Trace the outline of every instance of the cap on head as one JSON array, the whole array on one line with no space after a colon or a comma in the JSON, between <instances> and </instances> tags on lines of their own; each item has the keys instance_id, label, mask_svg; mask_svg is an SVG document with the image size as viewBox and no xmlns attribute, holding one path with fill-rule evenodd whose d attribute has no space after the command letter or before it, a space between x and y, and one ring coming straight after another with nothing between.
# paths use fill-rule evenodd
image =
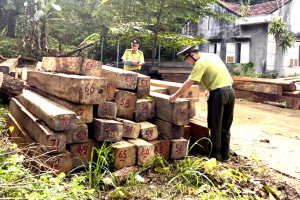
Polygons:
<instances>
[{"instance_id":1,"label":"cap on head","mask_svg":"<svg viewBox=\"0 0 300 200\"><path fill-rule=\"evenodd\" d=\"M184 57L184 59L191 53L195 52L199 52L199 47L197 44L186 48L178 53L176 54L182 56Z\"/></svg>"},{"instance_id":2,"label":"cap on head","mask_svg":"<svg viewBox=\"0 0 300 200\"><path fill-rule=\"evenodd\" d=\"M132 39L131 41L131 45L136 46L134 45L139 45L140 43L140 41L136 39Z\"/></svg>"}]
</instances>

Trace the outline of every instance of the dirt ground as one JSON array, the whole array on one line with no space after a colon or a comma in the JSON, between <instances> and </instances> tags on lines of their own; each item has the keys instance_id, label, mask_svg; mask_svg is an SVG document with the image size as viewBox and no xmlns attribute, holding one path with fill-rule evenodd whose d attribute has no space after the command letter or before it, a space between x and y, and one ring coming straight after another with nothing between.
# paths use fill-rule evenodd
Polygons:
<instances>
[{"instance_id":1,"label":"dirt ground","mask_svg":"<svg viewBox=\"0 0 300 200\"><path fill-rule=\"evenodd\" d=\"M300 193L300 110L295 110L283 108L257 103L255 103L240 99L236 99L234 118L234 121L231 130L231 149L237 154L260 161L261 165L265 165L271 169L272 176L279 181L283 181L292 186ZM200 101L196 103L196 115L207 116L207 111L206 101L201 92L201 95Z\"/></svg>"}]
</instances>

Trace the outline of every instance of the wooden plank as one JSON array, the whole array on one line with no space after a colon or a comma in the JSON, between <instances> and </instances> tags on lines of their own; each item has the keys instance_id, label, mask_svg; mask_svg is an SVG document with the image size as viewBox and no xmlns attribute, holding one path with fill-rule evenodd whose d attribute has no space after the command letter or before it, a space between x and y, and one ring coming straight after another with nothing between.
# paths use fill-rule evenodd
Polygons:
<instances>
[{"instance_id":1,"label":"wooden plank","mask_svg":"<svg viewBox=\"0 0 300 200\"><path fill-rule=\"evenodd\" d=\"M150 90L151 92L155 92L168 95L169 93L168 94L168 89L166 87L162 87L151 85L150 86Z\"/></svg>"},{"instance_id":2,"label":"wooden plank","mask_svg":"<svg viewBox=\"0 0 300 200\"><path fill-rule=\"evenodd\" d=\"M16 66L18 65L18 59L16 58L12 59L9 59L5 61L0 64L0 72L3 72L5 74L9 74L14 71Z\"/></svg>"},{"instance_id":3,"label":"wooden plank","mask_svg":"<svg viewBox=\"0 0 300 200\"><path fill-rule=\"evenodd\" d=\"M189 140L191 136L191 126L189 125L184 125L184 131L183 138L187 140Z\"/></svg>"},{"instance_id":4,"label":"wooden plank","mask_svg":"<svg viewBox=\"0 0 300 200\"><path fill-rule=\"evenodd\" d=\"M298 98L300 98L300 91L298 90L294 90L296 91L285 91L283 92L283 96L288 96Z\"/></svg>"},{"instance_id":5,"label":"wooden plank","mask_svg":"<svg viewBox=\"0 0 300 200\"><path fill-rule=\"evenodd\" d=\"M128 89L135 90L137 87L138 74L130 71L117 68L104 65L103 64L102 69L101 76L107 78L108 83L109 82L114 83L117 85L117 88L124 89Z\"/></svg>"},{"instance_id":6,"label":"wooden plank","mask_svg":"<svg viewBox=\"0 0 300 200\"><path fill-rule=\"evenodd\" d=\"M116 118L117 114L117 103L113 102L104 102L98 105L96 105L97 114L96 116L100 118L107 118L105 117L109 116L113 118Z\"/></svg>"},{"instance_id":7,"label":"wooden plank","mask_svg":"<svg viewBox=\"0 0 300 200\"><path fill-rule=\"evenodd\" d=\"M148 166L152 164L154 157L154 146L150 143L144 140L138 138L136 139L132 139L128 140L130 143L134 144L137 148L137 165L140 166Z\"/></svg>"},{"instance_id":8,"label":"wooden plank","mask_svg":"<svg viewBox=\"0 0 300 200\"><path fill-rule=\"evenodd\" d=\"M145 97L149 96L150 92L150 77L145 75L141 74L138 73L137 88L137 94L138 98L147 98Z\"/></svg>"},{"instance_id":9,"label":"wooden plank","mask_svg":"<svg viewBox=\"0 0 300 200\"><path fill-rule=\"evenodd\" d=\"M117 117L126 119L131 120L133 119L136 105L137 97L138 96L134 93L126 91L120 90L118 92L117 90L116 96L114 101L117 103L118 112L117 113Z\"/></svg>"},{"instance_id":10,"label":"wooden plank","mask_svg":"<svg viewBox=\"0 0 300 200\"><path fill-rule=\"evenodd\" d=\"M149 122L141 122L139 123L141 127L140 133L140 137L143 139L148 141L156 139L158 136L157 126L156 125Z\"/></svg>"},{"instance_id":11,"label":"wooden plank","mask_svg":"<svg viewBox=\"0 0 300 200\"><path fill-rule=\"evenodd\" d=\"M41 72L29 71L28 76L27 83L32 86L34 86L43 91L55 96L75 103L82 104L99 104L105 101L106 97L106 88L107 80L101 77L83 76L78 75L58 74L51 73L47 72Z\"/></svg>"},{"instance_id":12,"label":"wooden plank","mask_svg":"<svg viewBox=\"0 0 300 200\"><path fill-rule=\"evenodd\" d=\"M168 88L169 94L171 95L177 92L179 90L182 85L182 83L171 82L167 81L163 81L159 80L151 79L150 84L154 86L164 87ZM199 101L199 86L197 85L192 85L191 88L182 95L181 94L180 98L187 98L191 100L192 101Z\"/></svg>"},{"instance_id":13,"label":"wooden plank","mask_svg":"<svg viewBox=\"0 0 300 200\"><path fill-rule=\"evenodd\" d=\"M0 88L1 88L3 80L3 72L0 72Z\"/></svg>"},{"instance_id":14,"label":"wooden plank","mask_svg":"<svg viewBox=\"0 0 300 200\"><path fill-rule=\"evenodd\" d=\"M171 139L170 142L170 159L180 159L185 157L187 152L188 142L187 140L183 138L178 138L180 139Z\"/></svg>"},{"instance_id":15,"label":"wooden plank","mask_svg":"<svg viewBox=\"0 0 300 200\"><path fill-rule=\"evenodd\" d=\"M172 124L170 123L156 118L154 123L157 127L159 133L163 136L169 139L176 139L182 137L184 133L184 126L182 125L178 125Z\"/></svg>"},{"instance_id":16,"label":"wooden plank","mask_svg":"<svg viewBox=\"0 0 300 200\"><path fill-rule=\"evenodd\" d=\"M240 98L259 103L272 102L285 102L288 108L294 109L297 110L299 109L299 102L296 98L288 96L281 96L269 94L265 94L256 92L245 91L239 90L235 90L235 92L236 98Z\"/></svg>"},{"instance_id":17,"label":"wooden plank","mask_svg":"<svg viewBox=\"0 0 300 200\"><path fill-rule=\"evenodd\" d=\"M199 152L208 153L208 147L210 135L210 131L207 126L207 123L206 118L199 116L195 117L190 119L191 133L192 136L190 140L190 144L191 148L193 146L192 150Z\"/></svg>"},{"instance_id":18,"label":"wooden plank","mask_svg":"<svg viewBox=\"0 0 300 200\"><path fill-rule=\"evenodd\" d=\"M282 95L283 90L282 86L278 85L269 84L261 83L237 81L234 81L233 86L234 89L236 89L248 91L258 92L262 93L271 94Z\"/></svg>"},{"instance_id":19,"label":"wooden plank","mask_svg":"<svg viewBox=\"0 0 300 200\"><path fill-rule=\"evenodd\" d=\"M164 139L159 139L151 141L148 142L151 143L154 147L154 153L158 155L161 155L166 161L169 160L170 144L170 140L168 139L162 138Z\"/></svg>"},{"instance_id":20,"label":"wooden plank","mask_svg":"<svg viewBox=\"0 0 300 200\"><path fill-rule=\"evenodd\" d=\"M30 89L35 92L47 98L48 99L53 101L75 112L76 116L76 123L78 124L85 123L89 123L93 122L93 105L85 104L76 104L60 98L47 93L34 87L31 87Z\"/></svg>"},{"instance_id":21,"label":"wooden plank","mask_svg":"<svg viewBox=\"0 0 300 200\"><path fill-rule=\"evenodd\" d=\"M118 118L118 121L121 121L123 124L123 137L130 138L138 138L138 135L139 137L141 127L140 124L129 120L121 119Z\"/></svg>"},{"instance_id":22,"label":"wooden plank","mask_svg":"<svg viewBox=\"0 0 300 200\"><path fill-rule=\"evenodd\" d=\"M106 101L113 101L114 99L117 85L114 83L112 83L108 82L107 85L106 97Z\"/></svg>"},{"instance_id":23,"label":"wooden plank","mask_svg":"<svg viewBox=\"0 0 300 200\"><path fill-rule=\"evenodd\" d=\"M41 120L46 123L49 127L55 131L60 131L67 130L75 128L76 118L76 114L72 111L50 100L49 100L42 96L29 90L23 90L23 93L16 97L19 101L28 111Z\"/></svg>"},{"instance_id":24,"label":"wooden plank","mask_svg":"<svg viewBox=\"0 0 300 200\"><path fill-rule=\"evenodd\" d=\"M85 124L76 124L75 128L67 131L65 131L66 137L66 144L79 143L87 142L88 140L88 126Z\"/></svg>"},{"instance_id":25,"label":"wooden plank","mask_svg":"<svg viewBox=\"0 0 300 200\"><path fill-rule=\"evenodd\" d=\"M90 139L87 142L74 144L70 144L70 151L72 158L72 169L74 169L82 166L87 165L88 162L92 160L92 153L94 145L94 141Z\"/></svg>"},{"instance_id":26,"label":"wooden plank","mask_svg":"<svg viewBox=\"0 0 300 200\"><path fill-rule=\"evenodd\" d=\"M190 74L179 74L169 73L165 73L161 75L163 80L166 81L168 81L180 83L184 83L188 78Z\"/></svg>"},{"instance_id":27,"label":"wooden plank","mask_svg":"<svg viewBox=\"0 0 300 200\"><path fill-rule=\"evenodd\" d=\"M10 113L7 116L6 128L7 126L10 135L13 140L23 152L26 156L27 155L32 158L32 161L28 164L32 164L36 170L37 169L43 172L52 172L58 175L62 173L68 174L71 170L71 153L66 150L59 154L54 154L50 152L44 151L45 150L41 145L37 143L30 137L28 133L16 120ZM13 127L13 129L9 129L9 127Z\"/></svg>"},{"instance_id":28,"label":"wooden plank","mask_svg":"<svg viewBox=\"0 0 300 200\"><path fill-rule=\"evenodd\" d=\"M129 142L125 141L121 141L112 145L112 154L114 157L114 162L113 160L112 165L115 169L119 169L130 166L134 166L136 164L137 148L136 146Z\"/></svg>"},{"instance_id":29,"label":"wooden plank","mask_svg":"<svg viewBox=\"0 0 300 200\"><path fill-rule=\"evenodd\" d=\"M196 116L196 107L195 102L191 101L189 103L189 118L191 118L195 116Z\"/></svg>"},{"instance_id":30,"label":"wooden plank","mask_svg":"<svg viewBox=\"0 0 300 200\"><path fill-rule=\"evenodd\" d=\"M150 120L155 118L155 101L154 101L151 99L137 99L136 103L136 107L134 115L134 121L139 122Z\"/></svg>"},{"instance_id":31,"label":"wooden plank","mask_svg":"<svg viewBox=\"0 0 300 200\"><path fill-rule=\"evenodd\" d=\"M114 120L100 119L94 118L93 125L93 134L94 138L98 141L104 141L109 140L107 141L117 142L122 140L123 132L123 124L120 122Z\"/></svg>"},{"instance_id":32,"label":"wooden plank","mask_svg":"<svg viewBox=\"0 0 300 200\"><path fill-rule=\"evenodd\" d=\"M232 77L234 81L241 81L257 83L273 84L277 85L282 86L283 90L289 91L293 91L297 89L296 88L295 81L291 80L272 79L261 78L243 77L238 76L234 76Z\"/></svg>"},{"instance_id":33,"label":"wooden plank","mask_svg":"<svg viewBox=\"0 0 300 200\"><path fill-rule=\"evenodd\" d=\"M53 71L61 73L74 74L85 75L90 76L94 76L101 77L102 62L86 58L78 57L43 57L41 68L49 71Z\"/></svg>"},{"instance_id":34,"label":"wooden plank","mask_svg":"<svg viewBox=\"0 0 300 200\"><path fill-rule=\"evenodd\" d=\"M173 103L170 102L169 99L170 96L158 93L150 92L150 96L155 100L156 108L155 113L156 111L156 117L160 119L164 120L173 124L180 125L184 125L189 123L189 102L188 100L178 99Z\"/></svg>"},{"instance_id":35,"label":"wooden plank","mask_svg":"<svg viewBox=\"0 0 300 200\"><path fill-rule=\"evenodd\" d=\"M44 146L50 151L58 152L62 152L66 150L66 135L63 133L59 132L55 132L53 131L44 124L41 123L40 120L35 117L23 106L22 106L20 102L14 98L10 101L9 109L12 115L30 135L34 140Z\"/></svg>"},{"instance_id":36,"label":"wooden plank","mask_svg":"<svg viewBox=\"0 0 300 200\"><path fill-rule=\"evenodd\" d=\"M192 71L191 67L190 69L174 68L170 68L172 69L158 69L158 74L185 74L189 75Z\"/></svg>"},{"instance_id":37,"label":"wooden plank","mask_svg":"<svg viewBox=\"0 0 300 200\"><path fill-rule=\"evenodd\" d=\"M0 89L0 95L2 99L11 99L11 98L16 96L22 93L22 91L26 86L24 81L22 80L16 79L7 74L3 74L3 80L2 85Z\"/></svg>"}]
</instances>

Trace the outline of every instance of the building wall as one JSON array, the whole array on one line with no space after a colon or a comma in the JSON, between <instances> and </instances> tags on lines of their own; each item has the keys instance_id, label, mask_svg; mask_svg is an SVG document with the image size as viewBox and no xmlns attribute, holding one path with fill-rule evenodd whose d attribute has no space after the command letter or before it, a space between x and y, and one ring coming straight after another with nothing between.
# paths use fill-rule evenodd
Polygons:
<instances>
[{"instance_id":1,"label":"building wall","mask_svg":"<svg viewBox=\"0 0 300 200\"><path fill-rule=\"evenodd\" d=\"M241 35L249 35L251 36L250 45L250 55L249 60L253 62L254 64L255 70L256 72L260 72L264 70L265 68L265 64L267 60L267 46L268 30L268 26L267 22L262 24L242 25L241 26Z\"/></svg>"}]
</instances>

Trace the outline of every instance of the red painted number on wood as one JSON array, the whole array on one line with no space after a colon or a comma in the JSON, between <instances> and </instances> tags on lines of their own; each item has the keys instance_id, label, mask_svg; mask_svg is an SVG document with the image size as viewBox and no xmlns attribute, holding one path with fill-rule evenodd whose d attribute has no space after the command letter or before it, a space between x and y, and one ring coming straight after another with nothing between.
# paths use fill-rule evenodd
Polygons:
<instances>
[{"instance_id":1,"label":"red painted number on wood","mask_svg":"<svg viewBox=\"0 0 300 200\"><path fill-rule=\"evenodd\" d=\"M131 126L126 126L125 129L125 134L126 136L130 136L133 130L133 127Z\"/></svg>"},{"instance_id":2,"label":"red painted number on wood","mask_svg":"<svg viewBox=\"0 0 300 200\"><path fill-rule=\"evenodd\" d=\"M147 139L151 138L153 134L153 130L151 128L150 130L146 130L145 136Z\"/></svg>"},{"instance_id":3,"label":"red painted number on wood","mask_svg":"<svg viewBox=\"0 0 300 200\"><path fill-rule=\"evenodd\" d=\"M127 99L122 98L120 105L121 106L125 108L128 108L130 105L130 101L131 100Z\"/></svg>"},{"instance_id":4,"label":"red painted number on wood","mask_svg":"<svg viewBox=\"0 0 300 200\"><path fill-rule=\"evenodd\" d=\"M60 169L60 160L58 159L54 159L56 160L52 160L50 166L52 168L58 170Z\"/></svg>"},{"instance_id":5,"label":"red painted number on wood","mask_svg":"<svg viewBox=\"0 0 300 200\"><path fill-rule=\"evenodd\" d=\"M64 129L67 129L71 124L71 119L69 118L62 118L60 119L61 123L61 127Z\"/></svg>"},{"instance_id":6,"label":"red painted number on wood","mask_svg":"<svg viewBox=\"0 0 300 200\"><path fill-rule=\"evenodd\" d=\"M51 139L51 141L50 139L52 147L58 147L59 145L59 140L55 139Z\"/></svg>"},{"instance_id":7,"label":"red painted number on wood","mask_svg":"<svg viewBox=\"0 0 300 200\"><path fill-rule=\"evenodd\" d=\"M76 116L80 116L81 117L84 112L84 110L85 109L81 108L77 110L76 110L75 114L76 112Z\"/></svg>"},{"instance_id":8,"label":"red painted number on wood","mask_svg":"<svg viewBox=\"0 0 300 200\"><path fill-rule=\"evenodd\" d=\"M81 139L85 139L87 135L85 131L79 131L77 134L77 138L83 140Z\"/></svg>"},{"instance_id":9,"label":"red painted number on wood","mask_svg":"<svg viewBox=\"0 0 300 200\"><path fill-rule=\"evenodd\" d=\"M141 104L141 109L142 113L147 113L149 109L149 108L148 104L144 103Z\"/></svg>"},{"instance_id":10,"label":"red painted number on wood","mask_svg":"<svg viewBox=\"0 0 300 200\"><path fill-rule=\"evenodd\" d=\"M175 149L176 147L176 151L174 152L178 153L181 153L183 150L183 146L180 144L176 144Z\"/></svg>"},{"instance_id":11,"label":"red painted number on wood","mask_svg":"<svg viewBox=\"0 0 300 200\"><path fill-rule=\"evenodd\" d=\"M147 147L147 149L143 148L141 152L141 155L149 155L150 151Z\"/></svg>"},{"instance_id":12,"label":"red painted number on wood","mask_svg":"<svg viewBox=\"0 0 300 200\"><path fill-rule=\"evenodd\" d=\"M113 127L111 127L107 126L106 128L105 126L105 132L107 137L112 138L113 136L114 131L115 131Z\"/></svg>"},{"instance_id":13,"label":"red painted number on wood","mask_svg":"<svg viewBox=\"0 0 300 200\"><path fill-rule=\"evenodd\" d=\"M149 83L148 84L148 80L146 80L142 79L141 82L141 87L143 88L148 87Z\"/></svg>"},{"instance_id":14,"label":"red painted number on wood","mask_svg":"<svg viewBox=\"0 0 300 200\"><path fill-rule=\"evenodd\" d=\"M133 80L133 76L131 74L127 74L125 77L125 82L131 82Z\"/></svg>"},{"instance_id":15,"label":"red painted number on wood","mask_svg":"<svg viewBox=\"0 0 300 200\"><path fill-rule=\"evenodd\" d=\"M104 105L103 110L105 114L106 112L106 114L110 112L111 110L111 105Z\"/></svg>"},{"instance_id":16,"label":"red painted number on wood","mask_svg":"<svg viewBox=\"0 0 300 200\"><path fill-rule=\"evenodd\" d=\"M95 91L95 83L92 84L88 83L85 87L86 96L87 95L92 95Z\"/></svg>"},{"instance_id":17,"label":"red painted number on wood","mask_svg":"<svg viewBox=\"0 0 300 200\"><path fill-rule=\"evenodd\" d=\"M88 149L88 145L84 146L78 146L78 152L80 155L81 156L87 155L86 154Z\"/></svg>"},{"instance_id":18,"label":"red painted number on wood","mask_svg":"<svg viewBox=\"0 0 300 200\"><path fill-rule=\"evenodd\" d=\"M155 153L160 154L164 153L163 152L163 147L161 146L155 146Z\"/></svg>"},{"instance_id":19,"label":"red painted number on wood","mask_svg":"<svg viewBox=\"0 0 300 200\"><path fill-rule=\"evenodd\" d=\"M176 136L176 131L175 127L172 127L172 135L175 136Z\"/></svg>"},{"instance_id":20,"label":"red painted number on wood","mask_svg":"<svg viewBox=\"0 0 300 200\"><path fill-rule=\"evenodd\" d=\"M121 150L118 156L120 158L126 158L127 156L127 150Z\"/></svg>"},{"instance_id":21,"label":"red painted number on wood","mask_svg":"<svg viewBox=\"0 0 300 200\"><path fill-rule=\"evenodd\" d=\"M186 113L186 109L180 109L179 116L181 117L185 117Z\"/></svg>"},{"instance_id":22,"label":"red painted number on wood","mask_svg":"<svg viewBox=\"0 0 300 200\"><path fill-rule=\"evenodd\" d=\"M87 70L91 70L93 66L94 61L90 62L87 62L86 64L86 68Z\"/></svg>"}]
</instances>

